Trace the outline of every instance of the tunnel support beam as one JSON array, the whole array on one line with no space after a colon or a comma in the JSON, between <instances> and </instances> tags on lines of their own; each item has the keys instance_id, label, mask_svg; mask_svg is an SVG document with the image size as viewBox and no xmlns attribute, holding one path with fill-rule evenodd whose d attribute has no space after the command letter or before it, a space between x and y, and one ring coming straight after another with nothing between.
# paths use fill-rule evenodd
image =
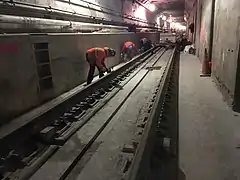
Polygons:
<instances>
[{"instance_id":1,"label":"tunnel support beam","mask_svg":"<svg viewBox=\"0 0 240 180\"><path fill-rule=\"evenodd\" d=\"M233 106L233 110L237 112L240 112L240 80L239 82L240 76L240 40L239 43L238 55L237 66L237 71L236 75L235 90L234 97Z\"/></svg>"}]
</instances>

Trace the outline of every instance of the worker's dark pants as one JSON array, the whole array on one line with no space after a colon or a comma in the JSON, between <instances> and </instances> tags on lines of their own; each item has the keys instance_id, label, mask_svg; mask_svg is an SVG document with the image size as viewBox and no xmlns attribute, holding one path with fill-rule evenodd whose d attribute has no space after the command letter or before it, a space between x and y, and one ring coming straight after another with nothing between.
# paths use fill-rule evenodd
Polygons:
<instances>
[{"instance_id":1,"label":"worker's dark pants","mask_svg":"<svg viewBox=\"0 0 240 180\"><path fill-rule=\"evenodd\" d=\"M132 59L137 53L135 49L133 48L135 47L130 47L132 48L128 48L128 53L127 51L129 59Z\"/></svg>"},{"instance_id":2,"label":"worker's dark pants","mask_svg":"<svg viewBox=\"0 0 240 180\"><path fill-rule=\"evenodd\" d=\"M94 77L95 67L97 67L99 72L99 78L103 77L104 75L103 71L96 65L90 65L90 67L87 80L87 84L90 84L92 81Z\"/></svg>"},{"instance_id":3,"label":"worker's dark pants","mask_svg":"<svg viewBox=\"0 0 240 180\"><path fill-rule=\"evenodd\" d=\"M141 53L145 52L152 48L154 46L150 45L152 46L147 45L146 47L145 45L141 47ZM155 51L151 50L151 54L155 53L153 52Z\"/></svg>"},{"instance_id":4,"label":"worker's dark pants","mask_svg":"<svg viewBox=\"0 0 240 180\"><path fill-rule=\"evenodd\" d=\"M86 60L88 61L90 68L89 66L89 70L87 80L87 84L90 84L92 81L94 77L95 68L96 66L99 72L99 78L103 77L104 76L104 72L100 69L102 68L100 68L95 64L97 63L93 63L88 57L88 54L86 54Z\"/></svg>"},{"instance_id":5,"label":"worker's dark pants","mask_svg":"<svg viewBox=\"0 0 240 180\"><path fill-rule=\"evenodd\" d=\"M132 59L136 54L136 51L132 48L127 48L127 50L123 53L126 55L126 59L124 59L124 61L128 61Z\"/></svg>"},{"instance_id":6,"label":"worker's dark pants","mask_svg":"<svg viewBox=\"0 0 240 180\"><path fill-rule=\"evenodd\" d=\"M144 51L146 51L152 48L152 45L150 44L148 44L144 46Z\"/></svg>"}]
</instances>

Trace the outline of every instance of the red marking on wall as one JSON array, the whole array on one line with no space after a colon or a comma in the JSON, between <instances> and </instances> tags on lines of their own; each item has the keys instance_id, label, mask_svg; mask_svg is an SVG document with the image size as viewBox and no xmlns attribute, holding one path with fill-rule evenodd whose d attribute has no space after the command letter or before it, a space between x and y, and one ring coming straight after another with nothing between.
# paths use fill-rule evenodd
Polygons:
<instances>
[{"instance_id":1,"label":"red marking on wall","mask_svg":"<svg viewBox=\"0 0 240 180\"><path fill-rule=\"evenodd\" d=\"M205 22L205 20L202 21L201 36L200 34L201 37L199 38L203 41L206 41L207 40L206 36L207 36Z\"/></svg>"},{"instance_id":2,"label":"red marking on wall","mask_svg":"<svg viewBox=\"0 0 240 180\"><path fill-rule=\"evenodd\" d=\"M17 53L18 51L18 47L16 45L12 44L0 44L0 53Z\"/></svg>"}]
</instances>

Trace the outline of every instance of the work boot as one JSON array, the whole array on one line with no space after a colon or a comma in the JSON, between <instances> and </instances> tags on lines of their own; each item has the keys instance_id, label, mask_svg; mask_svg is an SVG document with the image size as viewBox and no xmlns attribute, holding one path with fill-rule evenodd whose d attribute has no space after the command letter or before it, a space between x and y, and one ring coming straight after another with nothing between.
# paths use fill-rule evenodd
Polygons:
<instances>
[{"instance_id":1,"label":"work boot","mask_svg":"<svg viewBox=\"0 0 240 180\"><path fill-rule=\"evenodd\" d=\"M111 69L109 68L110 69L106 69L107 74L108 73L111 73Z\"/></svg>"},{"instance_id":2,"label":"work boot","mask_svg":"<svg viewBox=\"0 0 240 180\"><path fill-rule=\"evenodd\" d=\"M103 77L104 75L104 73L103 72L99 72L99 78Z\"/></svg>"}]
</instances>

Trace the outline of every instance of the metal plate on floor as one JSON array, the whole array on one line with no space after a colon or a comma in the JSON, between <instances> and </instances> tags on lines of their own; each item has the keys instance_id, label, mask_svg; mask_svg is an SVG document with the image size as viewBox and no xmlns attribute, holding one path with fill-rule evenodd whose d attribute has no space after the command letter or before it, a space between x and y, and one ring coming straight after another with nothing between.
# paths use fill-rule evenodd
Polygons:
<instances>
[{"instance_id":1,"label":"metal plate on floor","mask_svg":"<svg viewBox=\"0 0 240 180\"><path fill-rule=\"evenodd\" d=\"M149 66L151 67L146 67L147 70L151 71L156 70L160 70L162 66Z\"/></svg>"}]
</instances>

